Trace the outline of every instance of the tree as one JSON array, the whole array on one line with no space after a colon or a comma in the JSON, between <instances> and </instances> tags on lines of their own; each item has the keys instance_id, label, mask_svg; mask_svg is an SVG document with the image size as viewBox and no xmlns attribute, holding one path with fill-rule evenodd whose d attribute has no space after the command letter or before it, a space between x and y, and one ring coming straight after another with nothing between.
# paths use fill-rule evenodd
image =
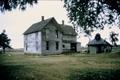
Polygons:
<instances>
[{"instance_id":1,"label":"tree","mask_svg":"<svg viewBox=\"0 0 120 80\"><path fill-rule=\"evenodd\" d=\"M29 5L34 5L32 4L37 3L38 0L0 0L0 11L3 12L8 10L9 11L13 10L14 9L18 8L22 10L25 10L29 3Z\"/></svg>"},{"instance_id":2,"label":"tree","mask_svg":"<svg viewBox=\"0 0 120 80\"><path fill-rule=\"evenodd\" d=\"M91 32L97 29L104 29L104 25L107 24L112 24L116 22L119 22L116 24L120 25L120 0L64 0L65 5L64 3L64 5L68 13L68 16L69 18L72 23L76 24L76 26L80 26L83 30L84 32L89 31Z\"/></svg>"},{"instance_id":3,"label":"tree","mask_svg":"<svg viewBox=\"0 0 120 80\"><path fill-rule=\"evenodd\" d=\"M11 48L9 44L10 44L10 40L7 35L6 33L5 35L5 30L3 30L3 31L0 35L0 47L2 47L3 51L4 54L5 52L6 47L7 48Z\"/></svg>"},{"instance_id":4,"label":"tree","mask_svg":"<svg viewBox=\"0 0 120 80\"><path fill-rule=\"evenodd\" d=\"M114 32L111 32L110 35L110 40L112 43L112 45L117 46L117 42L119 39L118 38L118 34Z\"/></svg>"},{"instance_id":5,"label":"tree","mask_svg":"<svg viewBox=\"0 0 120 80\"><path fill-rule=\"evenodd\" d=\"M84 31L89 31L91 32L97 29L104 29L104 25L107 24L112 24L116 22L117 22L118 25L120 25L120 0L64 0L64 3L66 5L64 5L68 13L68 16L71 22L77 26L80 26L83 30ZM10 11L17 8L24 10L25 10L28 5L33 5L33 4L38 2L38 0L0 0L0 11L3 12L7 10L11 10ZM63 1L63 0L60 0L62 1Z\"/></svg>"},{"instance_id":6,"label":"tree","mask_svg":"<svg viewBox=\"0 0 120 80\"><path fill-rule=\"evenodd\" d=\"M92 36L90 31L85 30L87 31L85 31L86 35L85 33L84 37L88 37L89 41L91 40L91 36Z\"/></svg>"}]
</instances>

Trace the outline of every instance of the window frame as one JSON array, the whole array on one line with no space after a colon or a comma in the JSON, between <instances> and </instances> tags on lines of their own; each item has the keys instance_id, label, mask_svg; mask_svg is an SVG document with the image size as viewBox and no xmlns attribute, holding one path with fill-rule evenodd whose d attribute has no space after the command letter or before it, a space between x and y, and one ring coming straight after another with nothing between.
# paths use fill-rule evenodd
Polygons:
<instances>
[{"instance_id":1,"label":"window frame","mask_svg":"<svg viewBox=\"0 0 120 80\"><path fill-rule=\"evenodd\" d=\"M59 38L59 34L58 30L55 30L56 34L56 37Z\"/></svg>"},{"instance_id":2,"label":"window frame","mask_svg":"<svg viewBox=\"0 0 120 80\"><path fill-rule=\"evenodd\" d=\"M46 50L49 50L49 41L46 41Z\"/></svg>"},{"instance_id":3,"label":"window frame","mask_svg":"<svg viewBox=\"0 0 120 80\"><path fill-rule=\"evenodd\" d=\"M56 50L59 50L59 41L56 41Z\"/></svg>"}]
</instances>

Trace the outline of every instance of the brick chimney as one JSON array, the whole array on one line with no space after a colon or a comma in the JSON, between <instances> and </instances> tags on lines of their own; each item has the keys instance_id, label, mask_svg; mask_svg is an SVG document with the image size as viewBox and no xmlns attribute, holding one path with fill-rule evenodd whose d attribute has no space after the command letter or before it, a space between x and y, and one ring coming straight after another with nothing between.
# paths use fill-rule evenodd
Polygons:
<instances>
[{"instance_id":1,"label":"brick chimney","mask_svg":"<svg viewBox=\"0 0 120 80\"><path fill-rule=\"evenodd\" d=\"M44 16L41 16L41 21L44 21Z\"/></svg>"}]
</instances>

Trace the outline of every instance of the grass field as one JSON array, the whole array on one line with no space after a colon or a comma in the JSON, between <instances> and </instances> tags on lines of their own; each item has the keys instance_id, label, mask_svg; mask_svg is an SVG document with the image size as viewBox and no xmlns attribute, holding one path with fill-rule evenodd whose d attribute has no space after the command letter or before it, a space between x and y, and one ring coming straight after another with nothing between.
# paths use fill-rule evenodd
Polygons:
<instances>
[{"instance_id":1,"label":"grass field","mask_svg":"<svg viewBox=\"0 0 120 80\"><path fill-rule=\"evenodd\" d=\"M96 71L99 73L101 71L103 71L105 74L110 72L110 76L112 75L111 72L117 71L119 73L115 73L118 75L114 75L115 77L117 76L117 79L115 80L120 80L118 76L119 76L120 68L120 53L100 54L93 55L87 54L81 54L63 55L53 55L41 56L33 55L15 54L7 53L9 54L1 54L0 57L0 80L86 80L84 79L79 79L79 74L82 71L83 74L85 71L94 71L90 73L93 73ZM98 79L101 80L111 80L113 79ZM87 74L91 72L89 72L87 73L84 74ZM89 74L88 76L90 77ZM106 72L104 72L105 70ZM77 74L78 76L76 76ZM104 78L104 76L102 77ZM89 78L88 80L90 80Z\"/></svg>"}]
</instances>

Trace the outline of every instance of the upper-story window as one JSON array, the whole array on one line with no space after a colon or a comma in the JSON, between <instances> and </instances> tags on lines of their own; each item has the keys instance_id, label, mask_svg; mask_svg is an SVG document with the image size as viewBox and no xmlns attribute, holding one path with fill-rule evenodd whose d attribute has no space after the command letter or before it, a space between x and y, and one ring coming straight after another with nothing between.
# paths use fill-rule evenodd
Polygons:
<instances>
[{"instance_id":1,"label":"upper-story window","mask_svg":"<svg viewBox=\"0 0 120 80\"><path fill-rule=\"evenodd\" d=\"M56 30L56 36L58 39L58 30Z\"/></svg>"},{"instance_id":2,"label":"upper-story window","mask_svg":"<svg viewBox=\"0 0 120 80\"><path fill-rule=\"evenodd\" d=\"M61 45L63 46L64 49L65 47L65 45Z\"/></svg>"},{"instance_id":3,"label":"upper-story window","mask_svg":"<svg viewBox=\"0 0 120 80\"><path fill-rule=\"evenodd\" d=\"M45 38L47 39L48 38L50 33L49 29L46 28L44 32Z\"/></svg>"}]
</instances>

